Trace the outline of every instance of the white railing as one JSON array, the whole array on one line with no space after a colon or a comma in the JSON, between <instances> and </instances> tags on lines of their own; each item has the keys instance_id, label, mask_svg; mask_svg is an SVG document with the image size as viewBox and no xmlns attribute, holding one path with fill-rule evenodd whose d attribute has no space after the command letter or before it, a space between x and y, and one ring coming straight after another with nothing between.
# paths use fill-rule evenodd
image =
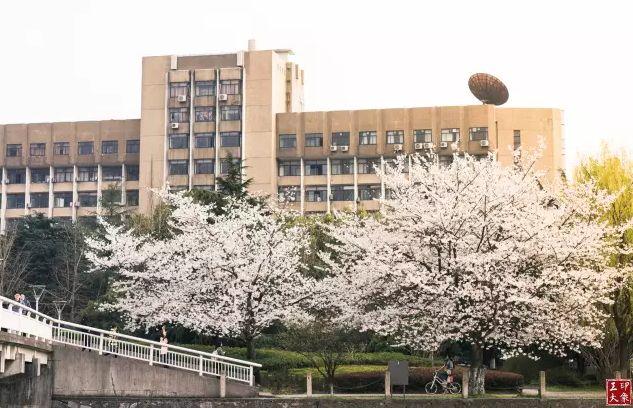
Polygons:
<instances>
[{"instance_id":1,"label":"white railing","mask_svg":"<svg viewBox=\"0 0 633 408\"><path fill-rule=\"evenodd\" d=\"M253 369L261 366L260 364L172 345L168 345L149 340L114 332L81 325L56 319L36 311L10 299L0 296L0 329L45 341L79 347L83 350L92 350L97 352L101 355L115 355L147 362L151 365L166 366L196 372L200 375L225 376L230 379L254 385Z\"/></svg>"}]
</instances>

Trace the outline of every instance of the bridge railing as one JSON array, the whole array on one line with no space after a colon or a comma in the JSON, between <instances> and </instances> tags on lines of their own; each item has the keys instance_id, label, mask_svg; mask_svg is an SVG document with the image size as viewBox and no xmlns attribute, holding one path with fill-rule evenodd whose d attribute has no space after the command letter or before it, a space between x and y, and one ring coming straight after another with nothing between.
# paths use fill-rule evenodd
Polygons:
<instances>
[{"instance_id":1,"label":"bridge railing","mask_svg":"<svg viewBox=\"0 0 633 408\"><path fill-rule=\"evenodd\" d=\"M79 347L84 350L91 350L97 352L101 355L115 355L147 362L150 365L157 365L171 367L196 372L200 375L225 376L229 379L254 385L253 369L261 366L260 364L205 352L167 344L119 333L86 326L49 317L10 299L0 296L0 329L4 329L42 340Z\"/></svg>"}]
</instances>

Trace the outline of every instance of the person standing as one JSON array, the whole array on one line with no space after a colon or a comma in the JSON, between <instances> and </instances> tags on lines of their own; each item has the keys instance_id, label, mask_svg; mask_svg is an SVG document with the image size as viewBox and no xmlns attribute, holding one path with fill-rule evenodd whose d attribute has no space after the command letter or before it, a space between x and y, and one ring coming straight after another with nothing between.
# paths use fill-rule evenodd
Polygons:
<instances>
[{"instance_id":1,"label":"person standing","mask_svg":"<svg viewBox=\"0 0 633 408\"><path fill-rule=\"evenodd\" d=\"M165 367L168 367L168 341L166 327L164 326L162 327L161 336L159 342L161 343L160 354L160 360L164 365L165 363Z\"/></svg>"}]
</instances>

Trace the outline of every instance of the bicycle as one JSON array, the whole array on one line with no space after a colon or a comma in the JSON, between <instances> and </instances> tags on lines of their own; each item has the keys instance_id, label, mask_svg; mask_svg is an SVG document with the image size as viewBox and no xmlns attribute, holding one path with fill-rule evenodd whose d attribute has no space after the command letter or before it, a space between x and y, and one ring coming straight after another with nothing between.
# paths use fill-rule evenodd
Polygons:
<instances>
[{"instance_id":1,"label":"bicycle","mask_svg":"<svg viewBox=\"0 0 633 408\"><path fill-rule=\"evenodd\" d=\"M457 382L448 380L454 377L450 376L446 379L442 379L439 375L439 370L434 372L433 380L425 385L425 389L426 393L433 394L437 393L440 386L444 391L444 393L457 394L461 392L461 385Z\"/></svg>"}]
</instances>

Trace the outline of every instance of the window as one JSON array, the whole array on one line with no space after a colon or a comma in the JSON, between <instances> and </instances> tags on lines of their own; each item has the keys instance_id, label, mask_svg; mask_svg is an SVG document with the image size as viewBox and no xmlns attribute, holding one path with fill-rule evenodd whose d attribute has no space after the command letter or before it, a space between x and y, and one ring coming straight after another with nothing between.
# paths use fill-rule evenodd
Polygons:
<instances>
[{"instance_id":1,"label":"window","mask_svg":"<svg viewBox=\"0 0 633 408\"><path fill-rule=\"evenodd\" d=\"M454 128L450 129L441 129L441 136L440 141L443 142L457 142L459 139L460 134L460 130L457 128Z\"/></svg>"},{"instance_id":2,"label":"window","mask_svg":"<svg viewBox=\"0 0 633 408\"><path fill-rule=\"evenodd\" d=\"M58 193L54 193L54 207L61 208L68 207L72 206L71 205L73 194L72 192L56 192Z\"/></svg>"},{"instance_id":3,"label":"window","mask_svg":"<svg viewBox=\"0 0 633 408\"><path fill-rule=\"evenodd\" d=\"M179 133L177 134L170 134L169 137L169 148L172 149L185 149L189 147L189 135L185 133Z\"/></svg>"},{"instance_id":4,"label":"window","mask_svg":"<svg viewBox=\"0 0 633 408\"><path fill-rule=\"evenodd\" d=\"M301 162L298 160L280 160L279 163L278 172L279 176L300 176L301 168Z\"/></svg>"},{"instance_id":5,"label":"window","mask_svg":"<svg viewBox=\"0 0 633 408\"><path fill-rule=\"evenodd\" d=\"M126 153L131 154L138 154L140 151L140 140L138 139L134 139L132 140L127 140L126 143Z\"/></svg>"},{"instance_id":6,"label":"window","mask_svg":"<svg viewBox=\"0 0 633 408\"><path fill-rule=\"evenodd\" d=\"M358 198L362 201L366 201L380 198L381 190L381 185L358 185Z\"/></svg>"},{"instance_id":7,"label":"window","mask_svg":"<svg viewBox=\"0 0 633 408\"><path fill-rule=\"evenodd\" d=\"M205 106L203 107L196 107L195 110L195 121L198 122L212 122L215 120L214 117L215 110L214 107L210 106Z\"/></svg>"},{"instance_id":8,"label":"window","mask_svg":"<svg viewBox=\"0 0 633 408\"><path fill-rule=\"evenodd\" d=\"M194 161L195 169L195 174L214 174L214 166L215 164L213 159L198 159Z\"/></svg>"},{"instance_id":9,"label":"window","mask_svg":"<svg viewBox=\"0 0 633 408\"><path fill-rule=\"evenodd\" d=\"M48 208L49 204L49 193L45 192L47 193L31 193L30 196L30 204L32 208Z\"/></svg>"},{"instance_id":10,"label":"window","mask_svg":"<svg viewBox=\"0 0 633 408\"><path fill-rule=\"evenodd\" d=\"M195 184L194 189L200 190L211 191L215 191L215 186L213 185L196 185Z\"/></svg>"},{"instance_id":11,"label":"window","mask_svg":"<svg viewBox=\"0 0 633 408\"><path fill-rule=\"evenodd\" d=\"M331 191L332 197L331 201L354 201L354 185L331 185Z\"/></svg>"},{"instance_id":12,"label":"window","mask_svg":"<svg viewBox=\"0 0 633 408\"><path fill-rule=\"evenodd\" d=\"M138 206L139 204L139 190L127 190L126 193L126 204L129 206Z\"/></svg>"},{"instance_id":13,"label":"window","mask_svg":"<svg viewBox=\"0 0 633 408\"><path fill-rule=\"evenodd\" d=\"M323 145L323 135L320 133L309 133L305 134L305 146L308 147L322 147Z\"/></svg>"},{"instance_id":14,"label":"window","mask_svg":"<svg viewBox=\"0 0 633 408\"><path fill-rule=\"evenodd\" d=\"M122 178L122 170L121 166L103 166L102 169L102 180L107 181L120 181Z\"/></svg>"},{"instance_id":15,"label":"window","mask_svg":"<svg viewBox=\"0 0 633 408\"><path fill-rule=\"evenodd\" d=\"M443 167L449 166L453 161L453 155L440 155L439 158L439 165Z\"/></svg>"},{"instance_id":16,"label":"window","mask_svg":"<svg viewBox=\"0 0 633 408\"><path fill-rule=\"evenodd\" d=\"M307 160L304 162L305 172L305 176L316 175L327 175L327 160Z\"/></svg>"},{"instance_id":17,"label":"window","mask_svg":"<svg viewBox=\"0 0 633 408\"><path fill-rule=\"evenodd\" d=\"M332 136L331 144L334 146L349 146L350 136L349 132L333 132L331 136Z\"/></svg>"},{"instance_id":18,"label":"window","mask_svg":"<svg viewBox=\"0 0 633 408\"><path fill-rule=\"evenodd\" d=\"M188 173L188 160L170 160L168 164L169 164L169 174L172 175L187 175Z\"/></svg>"},{"instance_id":19,"label":"window","mask_svg":"<svg viewBox=\"0 0 633 408\"><path fill-rule=\"evenodd\" d=\"M220 132L220 138L221 146L224 147L239 147L241 143L241 136L240 132Z\"/></svg>"},{"instance_id":20,"label":"window","mask_svg":"<svg viewBox=\"0 0 633 408\"><path fill-rule=\"evenodd\" d=\"M79 167L78 170L78 181L83 182L95 182L97 181L98 173L98 168L95 166L88 166L84 167Z\"/></svg>"},{"instance_id":21,"label":"window","mask_svg":"<svg viewBox=\"0 0 633 408\"><path fill-rule=\"evenodd\" d=\"M221 80L220 85L219 94L235 95L239 95L241 92L241 80Z\"/></svg>"},{"instance_id":22,"label":"window","mask_svg":"<svg viewBox=\"0 0 633 408\"><path fill-rule=\"evenodd\" d=\"M46 151L46 144L44 143L31 143L30 146L30 156L44 156Z\"/></svg>"},{"instance_id":23,"label":"window","mask_svg":"<svg viewBox=\"0 0 633 408\"><path fill-rule=\"evenodd\" d=\"M120 189L106 189L102 191L102 197L101 199L105 202L116 204L122 204L121 202L122 194Z\"/></svg>"},{"instance_id":24,"label":"window","mask_svg":"<svg viewBox=\"0 0 633 408\"><path fill-rule=\"evenodd\" d=\"M471 141L489 140L488 139L488 128L486 127L474 127L469 129L469 137Z\"/></svg>"},{"instance_id":25,"label":"window","mask_svg":"<svg viewBox=\"0 0 633 408\"><path fill-rule=\"evenodd\" d=\"M305 201L310 202L323 202L327 200L327 186L305 186Z\"/></svg>"},{"instance_id":26,"label":"window","mask_svg":"<svg viewBox=\"0 0 633 408\"><path fill-rule=\"evenodd\" d=\"M195 93L196 97L211 96L215 95L216 85L215 81L195 81Z\"/></svg>"},{"instance_id":27,"label":"window","mask_svg":"<svg viewBox=\"0 0 633 408\"><path fill-rule=\"evenodd\" d=\"M220 174L227 174L229 169L230 162L229 159L222 159L220 163ZM233 164L236 165L241 166L241 160L239 159L234 158L233 160Z\"/></svg>"},{"instance_id":28,"label":"window","mask_svg":"<svg viewBox=\"0 0 633 408\"><path fill-rule=\"evenodd\" d=\"M353 174L353 165L354 163L353 159L342 159L340 160L331 160L331 174L335 175L346 174Z\"/></svg>"},{"instance_id":29,"label":"window","mask_svg":"<svg viewBox=\"0 0 633 408\"><path fill-rule=\"evenodd\" d=\"M125 166L126 170L126 180L131 181L138 181L139 179L139 166L137 165L127 165Z\"/></svg>"},{"instance_id":30,"label":"window","mask_svg":"<svg viewBox=\"0 0 633 408\"><path fill-rule=\"evenodd\" d=\"M357 158L358 174L375 174L376 167L380 168L380 159Z\"/></svg>"},{"instance_id":31,"label":"window","mask_svg":"<svg viewBox=\"0 0 633 408\"><path fill-rule=\"evenodd\" d=\"M117 154L118 152L118 142L116 141L102 141L101 150L101 154Z\"/></svg>"},{"instance_id":32,"label":"window","mask_svg":"<svg viewBox=\"0 0 633 408\"><path fill-rule=\"evenodd\" d=\"M418 129L413 131L414 135L414 139L415 143L431 143L432 141L432 130L430 129Z\"/></svg>"},{"instance_id":33,"label":"window","mask_svg":"<svg viewBox=\"0 0 633 408\"><path fill-rule=\"evenodd\" d=\"M214 146L215 133L196 133L195 136L195 147L198 148L213 148Z\"/></svg>"},{"instance_id":34,"label":"window","mask_svg":"<svg viewBox=\"0 0 633 408\"><path fill-rule=\"evenodd\" d=\"M7 194L7 206L6 208L10 209L14 209L25 208L25 196L22 192L21 194Z\"/></svg>"},{"instance_id":35,"label":"window","mask_svg":"<svg viewBox=\"0 0 633 408\"><path fill-rule=\"evenodd\" d=\"M79 192L78 195L78 200L80 204L81 207L96 207L97 205L97 192Z\"/></svg>"},{"instance_id":36,"label":"window","mask_svg":"<svg viewBox=\"0 0 633 408\"><path fill-rule=\"evenodd\" d=\"M189 109L184 107L180 108L169 108L169 119L170 123L178 123L189 122Z\"/></svg>"},{"instance_id":37,"label":"window","mask_svg":"<svg viewBox=\"0 0 633 408\"><path fill-rule=\"evenodd\" d=\"M73 176L74 174L73 167L60 167L54 169L54 182L58 183L67 182L73 182Z\"/></svg>"},{"instance_id":38,"label":"window","mask_svg":"<svg viewBox=\"0 0 633 408\"><path fill-rule=\"evenodd\" d=\"M221 106L220 109L220 117L222 121L227 121L240 120L241 116L241 106Z\"/></svg>"},{"instance_id":39,"label":"window","mask_svg":"<svg viewBox=\"0 0 633 408\"><path fill-rule=\"evenodd\" d=\"M293 202L297 201L300 194L300 186L278 186L278 200L281 202Z\"/></svg>"},{"instance_id":40,"label":"window","mask_svg":"<svg viewBox=\"0 0 633 408\"><path fill-rule=\"evenodd\" d=\"M376 145L377 143L377 132L375 131L363 131L359 132L359 144L362 145Z\"/></svg>"},{"instance_id":41,"label":"window","mask_svg":"<svg viewBox=\"0 0 633 408\"><path fill-rule=\"evenodd\" d=\"M48 183L50 175L50 171L49 168L31 168L30 172L31 178L31 183Z\"/></svg>"},{"instance_id":42,"label":"window","mask_svg":"<svg viewBox=\"0 0 633 408\"><path fill-rule=\"evenodd\" d=\"M282 148L295 148L296 146L296 135L294 134L280 134L279 137L279 147Z\"/></svg>"},{"instance_id":43,"label":"window","mask_svg":"<svg viewBox=\"0 0 633 408\"><path fill-rule=\"evenodd\" d=\"M69 155L70 151L70 149L69 142L55 142L54 145L54 154L57 155Z\"/></svg>"},{"instance_id":44,"label":"window","mask_svg":"<svg viewBox=\"0 0 633 408\"><path fill-rule=\"evenodd\" d=\"M169 90L169 94L170 98L174 98L181 95L188 96L189 92L189 83L187 82L172 82L174 83L170 83Z\"/></svg>"},{"instance_id":45,"label":"window","mask_svg":"<svg viewBox=\"0 0 633 408\"><path fill-rule=\"evenodd\" d=\"M94 152L94 144L91 140L87 142L78 142L78 154L81 155L92 155Z\"/></svg>"},{"instance_id":46,"label":"window","mask_svg":"<svg viewBox=\"0 0 633 408\"><path fill-rule=\"evenodd\" d=\"M22 145L20 144L7 144L6 147L6 157L18 157L22 155Z\"/></svg>"},{"instance_id":47,"label":"window","mask_svg":"<svg viewBox=\"0 0 633 408\"><path fill-rule=\"evenodd\" d=\"M388 130L390 131L386 131L386 143L389 144L403 144L404 142L404 131L402 130Z\"/></svg>"},{"instance_id":48,"label":"window","mask_svg":"<svg viewBox=\"0 0 633 408\"><path fill-rule=\"evenodd\" d=\"M24 169L7 169L7 178L9 183L12 184L24 184L26 181L26 170Z\"/></svg>"},{"instance_id":49,"label":"window","mask_svg":"<svg viewBox=\"0 0 633 408\"><path fill-rule=\"evenodd\" d=\"M513 145L515 151L521 147L521 131L519 130L514 130L513 133Z\"/></svg>"}]
</instances>

